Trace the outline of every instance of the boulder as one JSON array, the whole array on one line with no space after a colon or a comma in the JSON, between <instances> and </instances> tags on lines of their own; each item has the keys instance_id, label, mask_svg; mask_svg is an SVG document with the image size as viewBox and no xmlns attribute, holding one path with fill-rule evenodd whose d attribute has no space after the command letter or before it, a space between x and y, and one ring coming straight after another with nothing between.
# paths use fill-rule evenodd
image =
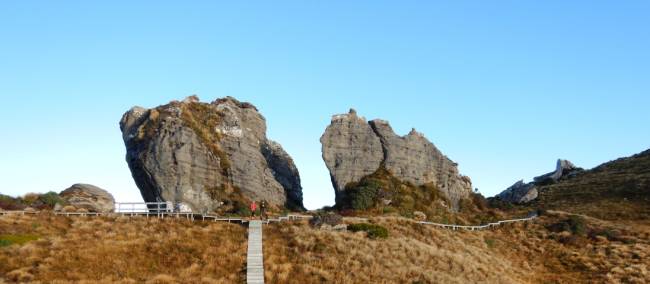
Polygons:
<instances>
[{"instance_id":1,"label":"boulder","mask_svg":"<svg viewBox=\"0 0 650 284\"><path fill-rule=\"evenodd\" d=\"M400 180L418 186L432 183L451 203L453 210L458 210L458 206L461 199L469 197L472 191L471 181L468 177L460 175L457 168L457 164L444 155L429 141L420 133L414 130L405 136L397 136L388 122L383 120L374 120L367 122L364 117L360 117L353 109L349 113L333 116L330 124L326 129L320 140L322 144L322 155L330 174L335 191L337 203L344 199L346 186L374 173L382 167Z\"/></svg>"},{"instance_id":2,"label":"boulder","mask_svg":"<svg viewBox=\"0 0 650 284\"><path fill-rule=\"evenodd\" d=\"M413 217L415 221L425 221L427 218L426 214L423 212L419 211L415 211L414 213L413 211Z\"/></svg>"},{"instance_id":3,"label":"boulder","mask_svg":"<svg viewBox=\"0 0 650 284\"><path fill-rule=\"evenodd\" d=\"M333 226L332 229L334 231L347 231L347 224L340 224Z\"/></svg>"},{"instance_id":4,"label":"boulder","mask_svg":"<svg viewBox=\"0 0 650 284\"><path fill-rule=\"evenodd\" d=\"M245 208L250 200L266 200L270 206L304 211L299 174L293 161L279 144L266 138L266 120L252 104L240 102L230 96L210 103L201 103L196 95L181 101L175 101L150 109L134 107L123 115L120 126L127 152L126 159L134 179L145 201L184 203L194 212L212 212L222 206Z\"/></svg>"},{"instance_id":5,"label":"boulder","mask_svg":"<svg viewBox=\"0 0 650 284\"><path fill-rule=\"evenodd\" d=\"M95 186L87 184L74 184L69 188L64 190L59 194L65 203L78 209L85 209L90 212L98 212L102 213L107 212L113 212L115 204L113 196L105 190Z\"/></svg>"},{"instance_id":6,"label":"boulder","mask_svg":"<svg viewBox=\"0 0 650 284\"><path fill-rule=\"evenodd\" d=\"M319 227L323 225L336 226L342 224L343 220L342 216L338 214L330 212L326 213L320 213L314 216L309 220L309 224L314 227Z\"/></svg>"},{"instance_id":7,"label":"boulder","mask_svg":"<svg viewBox=\"0 0 650 284\"><path fill-rule=\"evenodd\" d=\"M68 213L75 212L78 210L73 206L68 205L64 207L63 207L61 211L64 212Z\"/></svg>"},{"instance_id":8,"label":"boulder","mask_svg":"<svg viewBox=\"0 0 650 284\"><path fill-rule=\"evenodd\" d=\"M526 203L531 201L537 198L538 194L538 190L534 183L524 183L522 179L508 188L496 196L503 201L514 203Z\"/></svg>"}]
</instances>

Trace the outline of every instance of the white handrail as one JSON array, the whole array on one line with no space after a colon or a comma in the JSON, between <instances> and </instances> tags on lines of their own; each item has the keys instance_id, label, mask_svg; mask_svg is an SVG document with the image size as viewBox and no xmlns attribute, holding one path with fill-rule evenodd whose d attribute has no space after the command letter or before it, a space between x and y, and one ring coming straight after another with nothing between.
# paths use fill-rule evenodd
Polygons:
<instances>
[{"instance_id":1,"label":"white handrail","mask_svg":"<svg viewBox=\"0 0 650 284\"><path fill-rule=\"evenodd\" d=\"M530 221L538 217L536 214L526 218L513 219L507 220L503 220L482 225L467 225L445 224L422 221L418 222L419 224L430 225L436 226L444 228L451 228L454 230L458 229L473 230L480 230L485 229L507 223L520 222Z\"/></svg>"},{"instance_id":2,"label":"white handrail","mask_svg":"<svg viewBox=\"0 0 650 284\"><path fill-rule=\"evenodd\" d=\"M214 222L221 221L247 223L250 221L243 218L228 217L195 213L187 212L175 212L162 208L149 211L141 212L52 212L56 215L71 216L126 216L130 217L139 216L144 216L148 218L154 216L160 219L167 217L174 217L178 218L182 217L194 221L198 218L203 221L208 221L212 220ZM538 217L536 214L526 218L503 220L482 225L468 225L446 224L423 221L416 222L419 224L435 226L455 230L461 229L468 230L480 230L487 229L509 223L531 221ZM313 216L307 215L287 214L289 215L268 219L263 221L264 224L268 224L271 222L278 222L313 218ZM33 215L42 213L39 211L33 211L16 210L12 211L0 211L0 215L18 214L23 215L29 214ZM153 202L149 204L161 204L161 202ZM355 218L356 219L369 220L366 218ZM141 203L127 203L130 204L143 204Z\"/></svg>"}]
</instances>

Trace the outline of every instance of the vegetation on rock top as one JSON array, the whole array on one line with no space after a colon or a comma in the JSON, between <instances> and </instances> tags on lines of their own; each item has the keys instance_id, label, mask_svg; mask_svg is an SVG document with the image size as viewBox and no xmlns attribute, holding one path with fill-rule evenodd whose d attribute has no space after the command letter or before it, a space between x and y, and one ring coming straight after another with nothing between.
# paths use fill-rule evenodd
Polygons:
<instances>
[{"instance_id":1,"label":"vegetation on rock top","mask_svg":"<svg viewBox=\"0 0 650 284\"><path fill-rule=\"evenodd\" d=\"M499 216L498 212L488 208L486 200L479 194L472 194L470 198L461 200L460 205L460 212L453 212L450 208L450 203L435 185L429 183L419 186L398 179L389 171L382 166L376 172L363 178L358 182L346 185L345 193L337 202L337 208L344 214L368 214L372 215L395 214L410 218L414 218L414 212L420 211L424 213L431 222L466 224L471 223L475 224L491 222L497 220Z\"/></svg>"}]
</instances>

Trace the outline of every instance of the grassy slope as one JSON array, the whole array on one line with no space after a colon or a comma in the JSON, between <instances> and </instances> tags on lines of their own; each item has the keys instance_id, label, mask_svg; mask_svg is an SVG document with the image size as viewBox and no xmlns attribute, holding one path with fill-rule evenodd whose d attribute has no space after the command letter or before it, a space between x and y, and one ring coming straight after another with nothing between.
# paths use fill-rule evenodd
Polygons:
<instances>
[{"instance_id":1,"label":"grassy slope","mask_svg":"<svg viewBox=\"0 0 650 284\"><path fill-rule=\"evenodd\" d=\"M578 213L609 220L618 220L622 219L633 220L650 220L650 150L627 158L623 158L603 164L593 169L580 174L573 178L563 180L558 183L541 187L539 196L537 201L533 202L530 206L551 209L556 209Z\"/></svg>"},{"instance_id":2,"label":"grassy slope","mask_svg":"<svg viewBox=\"0 0 650 284\"><path fill-rule=\"evenodd\" d=\"M0 238L7 238L12 244L6 242L0 246L0 284L3 278L8 282L40 281L44 283L67 283L72 282L105 283L237 283L243 280L246 243L246 229L238 225L219 223L192 223L182 220L173 220L109 218L70 218L43 215L44 216L8 216L0 217ZM28 240L36 235L39 239L23 243L21 240Z\"/></svg>"},{"instance_id":3,"label":"grassy slope","mask_svg":"<svg viewBox=\"0 0 650 284\"><path fill-rule=\"evenodd\" d=\"M636 283L647 283L650 279L650 226L628 227L594 219L586 220L587 231L599 231L605 228L617 234L611 241L601 236L575 235L569 232L551 232L546 226L563 220L567 217L557 213L540 218L536 223L520 224L494 231L468 232L451 231L421 226L404 219L379 218L374 221L390 229L390 237L385 240L372 240L359 233L325 231L313 229L306 224L284 224L265 227L265 254L266 280L270 283L469 283L477 282L500 283L579 283L617 281Z\"/></svg>"}]
</instances>

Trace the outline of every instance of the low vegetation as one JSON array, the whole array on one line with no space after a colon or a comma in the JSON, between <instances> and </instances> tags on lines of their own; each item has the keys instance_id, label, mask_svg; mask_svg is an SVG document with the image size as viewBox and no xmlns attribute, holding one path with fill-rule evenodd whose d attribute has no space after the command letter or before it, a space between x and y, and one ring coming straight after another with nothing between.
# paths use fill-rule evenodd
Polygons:
<instances>
[{"instance_id":1,"label":"low vegetation","mask_svg":"<svg viewBox=\"0 0 650 284\"><path fill-rule=\"evenodd\" d=\"M531 203L528 207L551 209L568 211L608 220L650 220L650 170L650 150L642 153L603 164L591 170L586 171L568 179L564 179L557 183L547 185L540 188L538 200Z\"/></svg>"},{"instance_id":2,"label":"low vegetation","mask_svg":"<svg viewBox=\"0 0 650 284\"><path fill-rule=\"evenodd\" d=\"M77 217L71 218L42 214L35 216L8 215L0 217L0 283L4 282L73 283L241 283L245 275L246 227L227 223L197 222L193 223L180 219L157 219L104 217L90 218Z\"/></svg>"},{"instance_id":3,"label":"low vegetation","mask_svg":"<svg viewBox=\"0 0 650 284\"><path fill-rule=\"evenodd\" d=\"M219 125L222 119L223 113L217 111L209 104L197 102L193 102L180 105L182 112L181 117L182 121L196 133L203 143L209 149L212 154L219 158L220 164L223 174L227 175L231 165L228 156L221 148L219 142L222 138L220 133L216 132L215 130Z\"/></svg>"},{"instance_id":4,"label":"low vegetation","mask_svg":"<svg viewBox=\"0 0 650 284\"><path fill-rule=\"evenodd\" d=\"M458 213L453 211L450 203L434 184L426 184L419 186L398 179L389 171L382 166L374 173L363 178L359 182L347 184L346 189L347 194L343 199L337 200L337 208L343 215L359 215L364 216L389 215L413 218L415 212L423 212L429 221L441 223L468 224L481 224L495 221L503 217L498 210L494 210L489 207L487 201L482 195L473 193L466 199L461 200Z\"/></svg>"},{"instance_id":5,"label":"low vegetation","mask_svg":"<svg viewBox=\"0 0 650 284\"><path fill-rule=\"evenodd\" d=\"M23 210L29 207L38 210L52 210L57 203L64 205L65 203L61 198L56 192L48 192L43 194L33 193L29 193L21 197L13 197L5 195L0 194L0 209L5 210Z\"/></svg>"},{"instance_id":6,"label":"low vegetation","mask_svg":"<svg viewBox=\"0 0 650 284\"><path fill-rule=\"evenodd\" d=\"M476 231L451 231L418 224L408 219L393 217L381 217L371 218L371 222L387 229L391 233L382 240L368 238L366 232L352 232L351 228L367 226L350 224L347 231L325 230L314 229L306 223L285 223L265 227L264 235L265 271L267 283L509 283L649 283L650 276L650 223L622 224L558 212L549 212L534 222L513 224L496 230ZM556 223L568 224L559 226L561 230L553 229Z\"/></svg>"},{"instance_id":7,"label":"low vegetation","mask_svg":"<svg viewBox=\"0 0 650 284\"><path fill-rule=\"evenodd\" d=\"M388 238L388 230L384 227L380 225L375 224L361 223L352 224L347 227L348 230L352 232L366 232L368 237L371 239L384 239Z\"/></svg>"}]
</instances>

